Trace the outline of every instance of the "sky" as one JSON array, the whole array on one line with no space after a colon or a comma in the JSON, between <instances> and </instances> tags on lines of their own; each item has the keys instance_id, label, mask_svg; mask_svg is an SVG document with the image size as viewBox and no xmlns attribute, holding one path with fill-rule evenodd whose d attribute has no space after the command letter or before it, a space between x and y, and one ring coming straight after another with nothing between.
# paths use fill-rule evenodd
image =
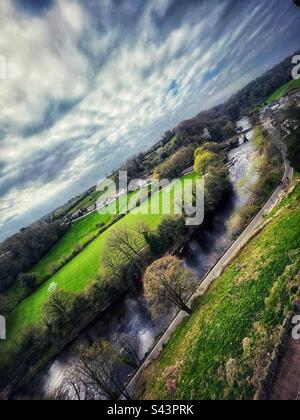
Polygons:
<instances>
[{"instance_id":1,"label":"sky","mask_svg":"<svg viewBox=\"0 0 300 420\"><path fill-rule=\"evenodd\" d=\"M135 153L150 147L159 140L163 132L174 127L183 120L194 116L202 110L222 102L244 85L298 49L300 37L300 9L290 0L17 0L0 0L0 241L38 219L95 184Z\"/></svg>"}]
</instances>

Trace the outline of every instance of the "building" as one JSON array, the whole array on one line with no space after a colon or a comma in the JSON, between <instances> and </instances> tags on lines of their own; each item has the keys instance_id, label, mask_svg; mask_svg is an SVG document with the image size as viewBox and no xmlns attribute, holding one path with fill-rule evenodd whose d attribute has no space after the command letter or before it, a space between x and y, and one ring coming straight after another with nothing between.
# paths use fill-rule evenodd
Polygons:
<instances>
[{"instance_id":1,"label":"building","mask_svg":"<svg viewBox=\"0 0 300 420\"><path fill-rule=\"evenodd\" d=\"M74 213L71 215L72 220L73 219L76 219L82 216L83 214L82 210L80 209L78 210Z\"/></svg>"},{"instance_id":2,"label":"building","mask_svg":"<svg viewBox=\"0 0 300 420\"><path fill-rule=\"evenodd\" d=\"M87 212L89 212L89 213L95 210L96 208L96 204L95 203L91 205L87 208Z\"/></svg>"}]
</instances>

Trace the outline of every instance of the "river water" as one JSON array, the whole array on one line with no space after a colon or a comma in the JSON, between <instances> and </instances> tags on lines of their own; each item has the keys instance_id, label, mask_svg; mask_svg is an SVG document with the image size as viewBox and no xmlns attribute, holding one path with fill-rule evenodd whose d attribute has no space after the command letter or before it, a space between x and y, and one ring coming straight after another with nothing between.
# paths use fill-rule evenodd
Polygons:
<instances>
[{"instance_id":1,"label":"river water","mask_svg":"<svg viewBox=\"0 0 300 420\"><path fill-rule=\"evenodd\" d=\"M133 345L141 360L146 356L153 346L157 337L163 332L175 313L170 313L169 318L165 318L159 322L152 320L148 306L143 297L142 289L128 296L102 319L94 322L85 332L43 371L33 379L30 384L16 397L29 396L46 396L52 394L64 383L66 376L74 365L73 351L75 346L84 346L101 338L107 339L120 349L124 340L129 341ZM256 152L252 142L253 132L249 131L247 135L249 141L230 151L228 158L233 164L230 169L230 177L235 189L231 199L224 204L222 212L197 232L192 239L187 242L182 253L182 258L186 267L190 268L196 272L201 282L207 273L215 264L230 245L232 241L228 232L227 223L238 207L244 204L247 199L248 192L244 182L245 178L250 185L254 182L256 176L253 170ZM243 118L236 124L245 130L251 129L251 124L247 118ZM126 380L134 373L134 369L122 366L122 377ZM243 188L239 187L242 180ZM70 393L70 400L74 396Z\"/></svg>"}]
</instances>

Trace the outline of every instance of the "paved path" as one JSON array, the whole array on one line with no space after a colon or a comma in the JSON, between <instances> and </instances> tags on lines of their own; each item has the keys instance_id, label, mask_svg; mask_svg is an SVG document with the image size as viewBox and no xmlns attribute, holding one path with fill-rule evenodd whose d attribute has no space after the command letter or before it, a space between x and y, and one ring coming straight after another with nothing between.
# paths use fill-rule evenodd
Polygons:
<instances>
[{"instance_id":1,"label":"paved path","mask_svg":"<svg viewBox=\"0 0 300 420\"><path fill-rule=\"evenodd\" d=\"M200 285L189 301L190 306L195 298L204 294L216 278L220 276L224 269L255 233L264 221L264 216L271 211L280 200L282 195L285 190L287 185L293 176L293 170L284 155L285 168L285 172L282 180L282 184L275 191L259 213L256 216L236 241L232 245L213 268ZM165 332L154 347L140 368L127 385L127 392L131 395L143 370L154 360L159 356L165 344L167 344L171 336L187 315L187 314L181 311L176 316L170 324Z\"/></svg>"}]
</instances>

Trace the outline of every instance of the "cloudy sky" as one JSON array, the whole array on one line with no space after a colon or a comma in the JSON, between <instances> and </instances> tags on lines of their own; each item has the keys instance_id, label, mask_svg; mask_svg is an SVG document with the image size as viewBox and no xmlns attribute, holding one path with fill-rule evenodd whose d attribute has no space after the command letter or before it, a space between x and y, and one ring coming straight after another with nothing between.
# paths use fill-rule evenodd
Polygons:
<instances>
[{"instance_id":1,"label":"cloudy sky","mask_svg":"<svg viewBox=\"0 0 300 420\"><path fill-rule=\"evenodd\" d=\"M17 0L1 0L0 5L0 182L0 240L47 213L97 182L131 155L154 144L165 130L173 127L184 119L222 101L255 77L299 48L300 32L300 11L291 0Z\"/></svg>"}]
</instances>

